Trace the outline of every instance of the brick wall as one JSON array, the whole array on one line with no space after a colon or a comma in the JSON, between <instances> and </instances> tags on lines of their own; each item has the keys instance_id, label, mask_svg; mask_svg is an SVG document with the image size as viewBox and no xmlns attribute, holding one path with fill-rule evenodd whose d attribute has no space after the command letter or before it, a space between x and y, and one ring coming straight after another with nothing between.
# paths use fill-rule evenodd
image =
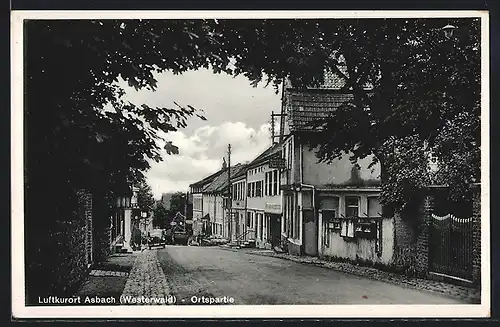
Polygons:
<instances>
[{"instance_id":1,"label":"brick wall","mask_svg":"<svg viewBox=\"0 0 500 327\"><path fill-rule=\"evenodd\" d=\"M480 286L481 278L481 189L479 184L475 184L473 188L473 244L473 272L472 270L473 283Z\"/></svg>"},{"instance_id":2,"label":"brick wall","mask_svg":"<svg viewBox=\"0 0 500 327\"><path fill-rule=\"evenodd\" d=\"M396 212L394 216L394 253L392 265L395 269L408 275L423 277L426 275L428 268L428 229L429 217L432 212L434 203L434 198L431 194L427 194L422 198L418 199L402 212Z\"/></svg>"},{"instance_id":3,"label":"brick wall","mask_svg":"<svg viewBox=\"0 0 500 327\"><path fill-rule=\"evenodd\" d=\"M415 271L417 276L424 277L427 273L429 269L429 227L431 216L433 212L434 208L434 204L435 198L431 195L427 195L423 200L422 206L421 217L419 221L419 234L417 237L415 251Z\"/></svg>"}]
</instances>

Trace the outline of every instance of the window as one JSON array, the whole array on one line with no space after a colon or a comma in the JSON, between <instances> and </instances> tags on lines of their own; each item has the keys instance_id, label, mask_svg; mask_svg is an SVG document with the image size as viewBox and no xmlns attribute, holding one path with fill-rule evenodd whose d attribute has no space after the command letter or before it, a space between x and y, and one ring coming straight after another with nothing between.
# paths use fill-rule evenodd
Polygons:
<instances>
[{"instance_id":1,"label":"window","mask_svg":"<svg viewBox=\"0 0 500 327\"><path fill-rule=\"evenodd\" d=\"M277 195L279 194L278 189L278 170L275 170L271 173L273 173L273 195Z\"/></svg>"},{"instance_id":2,"label":"window","mask_svg":"<svg viewBox=\"0 0 500 327\"><path fill-rule=\"evenodd\" d=\"M287 169L289 169L290 171L292 164L292 143L290 140L288 143L288 152Z\"/></svg>"},{"instance_id":3,"label":"window","mask_svg":"<svg viewBox=\"0 0 500 327\"><path fill-rule=\"evenodd\" d=\"M247 186L248 190L247 195L249 197L251 197L251 184L250 182Z\"/></svg>"},{"instance_id":4,"label":"window","mask_svg":"<svg viewBox=\"0 0 500 327\"><path fill-rule=\"evenodd\" d=\"M266 172L265 175L265 184L264 188L266 193L264 194L266 195L273 196L278 195L278 170L272 170L274 171Z\"/></svg>"},{"instance_id":5,"label":"window","mask_svg":"<svg viewBox=\"0 0 500 327\"><path fill-rule=\"evenodd\" d=\"M354 220L352 219L342 219L341 222L341 236L344 237L350 238L354 238L355 232L355 227Z\"/></svg>"},{"instance_id":6,"label":"window","mask_svg":"<svg viewBox=\"0 0 500 327\"><path fill-rule=\"evenodd\" d=\"M380 202L378 197L368 197L368 208L367 208L369 218L370 217L376 217L381 216L382 209L381 208Z\"/></svg>"},{"instance_id":7,"label":"window","mask_svg":"<svg viewBox=\"0 0 500 327\"><path fill-rule=\"evenodd\" d=\"M265 186L264 191L265 189L265 193L266 197L267 195L271 195L271 194L269 186L270 182L269 178L269 174L267 171L265 174Z\"/></svg>"},{"instance_id":8,"label":"window","mask_svg":"<svg viewBox=\"0 0 500 327\"><path fill-rule=\"evenodd\" d=\"M258 197L262 197L262 187L263 181L257 181L256 184L256 195L254 196Z\"/></svg>"},{"instance_id":9,"label":"window","mask_svg":"<svg viewBox=\"0 0 500 327\"><path fill-rule=\"evenodd\" d=\"M346 209L346 216L347 218L354 217L359 217L359 197L357 197L349 196L345 198Z\"/></svg>"}]
</instances>

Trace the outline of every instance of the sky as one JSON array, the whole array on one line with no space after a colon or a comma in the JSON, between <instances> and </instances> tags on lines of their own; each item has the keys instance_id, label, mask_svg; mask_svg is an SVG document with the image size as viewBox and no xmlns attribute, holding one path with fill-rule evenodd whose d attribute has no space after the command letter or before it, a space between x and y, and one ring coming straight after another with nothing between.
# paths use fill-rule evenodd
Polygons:
<instances>
[{"instance_id":1,"label":"sky","mask_svg":"<svg viewBox=\"0 0 500 327\"><path fill-rule=\"evenodd\" d=\"M270 119L272 111L279 113L281 106L281 93L276 94L272 85L265 87L264 83L256 87L251 86L249 80L243 76L235 77L224 74L215 74L205 69L177 75L167 72L157 75L158 85L156 91L143 90L139 91L126 87L126 96L131 102L170 108L174 108L174 101L182 105L189 105L202 110L207 120L203 121L197 117L189 118L187 128L161 135L168 141L172 141L179 149L179 155L169 155L162 149L163 162L157 163L150 160L151 168L145 175L156 199L160 199L162 193L188 191L191 183L198 181L220 169L223 161L223 157L227 157L227 146L231 143L231 164L242 163L252 160L271 145Z\"/></svg>"}]
</instances>

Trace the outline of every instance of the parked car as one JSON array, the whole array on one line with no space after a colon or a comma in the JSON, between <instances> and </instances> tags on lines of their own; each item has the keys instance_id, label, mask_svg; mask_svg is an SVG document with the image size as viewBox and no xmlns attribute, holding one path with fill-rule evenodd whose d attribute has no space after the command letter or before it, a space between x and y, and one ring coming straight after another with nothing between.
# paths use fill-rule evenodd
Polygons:
<instances>
[{"instance_id":1,"label":"parked car","mask_svg":"<svg viewBox=\"0 0 500 327\"><path fill-rule=\"evenodd\" d=\"M165 235L164 230L160 229L155 229L149 233L148 242L148 248L150 249L155 246L161 246L165 249L166 243L166 239Z\"/></svg>"},{"instance_id":2,"label":"parked car","mask_svg":"<svg viewBox=\"0 0 500 327\"><path fill-rule=\"evenodd\" d=\"M175 244L184 245L188 245L189 235L186 231L180 230L174 232L174 242Z\"/></svg>"}]
</instances>

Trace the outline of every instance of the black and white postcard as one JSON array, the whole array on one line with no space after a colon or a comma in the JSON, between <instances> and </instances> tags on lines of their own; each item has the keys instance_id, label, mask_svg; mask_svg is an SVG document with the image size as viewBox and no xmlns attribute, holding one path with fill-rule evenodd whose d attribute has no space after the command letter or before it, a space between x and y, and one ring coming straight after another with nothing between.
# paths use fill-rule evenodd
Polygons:
<instances>
[{"instance_id":1,"label":"black and white postcard","mask_svg":"<svg viewBox=\"0 0 500 327\"><path fill-rule=\"evenodd\" d=\"M489 123L489 13L478 11L282 11L175 11L12 11L12 284L13 316L17 318L284 318L331 317L354 318L385 317L488 317L490 308Z\"/></svg>"}]
</instances>

